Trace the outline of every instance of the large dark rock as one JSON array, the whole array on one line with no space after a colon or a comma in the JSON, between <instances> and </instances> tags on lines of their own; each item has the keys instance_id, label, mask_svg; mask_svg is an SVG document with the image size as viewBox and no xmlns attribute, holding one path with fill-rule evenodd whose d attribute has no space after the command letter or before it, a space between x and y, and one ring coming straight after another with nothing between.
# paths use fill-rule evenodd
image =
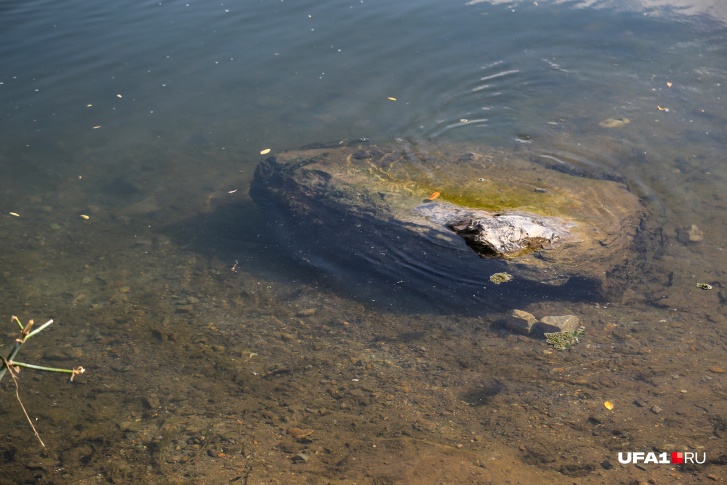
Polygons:
<instances>
[{"instance_id":1,"label":"large dark rock","mask_svg":"<svg viewBox=\"0 0 727 485\"><path fill-rule=\"evenodd\" d=\"M597 297L609 270L625 261L644 210L639 201L622 183L565 174L499 150L477 146L413 145L401 142L384 146L358 145L285 152L259 163L251 189L251 196L267 215L279 238L298 259L322 270L329 278L359 296L388 297L397 304L417 293L436 306L446 301L457 307L481 308L483 303L506 306L511 299L538 298L548 294L574 298ZM499 271L515 275L514 281L495 287L488 278Z\"/></svg>"}]
</instances>

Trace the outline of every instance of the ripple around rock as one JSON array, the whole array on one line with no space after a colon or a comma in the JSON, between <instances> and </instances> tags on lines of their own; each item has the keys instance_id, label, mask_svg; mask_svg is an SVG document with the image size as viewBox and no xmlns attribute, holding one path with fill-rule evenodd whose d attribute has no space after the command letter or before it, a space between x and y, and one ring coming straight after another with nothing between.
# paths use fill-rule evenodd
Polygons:
<instances>
[{"instance_id":1,"label":"ripple around rock","mask_svg":"<svg viewBox=\"0 0 727 485\"><path fill-rule=\"evenodd\" d=\"M415 145L401 142L387 145L358 145L285 152L259 163L251 189L252 198L269 214L281 237L303 261L333 273L345 267L366 266L372 273L387 276L391 284L420 285L428 287L465 284L481 288L489 285L488 276L498 272L512 273L517 280L507 285L510 291L523 281L541 285L562 285L575 277L601 286L608 271L624 262L644 212L638 199L622 183L564 174L524 159L510 152L482 146L437 144ZM441 194L430 201L430 193Z\"/></svg>"}]
</instances>

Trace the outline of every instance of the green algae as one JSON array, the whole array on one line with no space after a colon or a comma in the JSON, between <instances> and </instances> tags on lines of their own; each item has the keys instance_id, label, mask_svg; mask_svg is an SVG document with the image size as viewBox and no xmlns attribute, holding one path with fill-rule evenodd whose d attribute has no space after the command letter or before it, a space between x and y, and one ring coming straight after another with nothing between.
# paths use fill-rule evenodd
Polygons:
<instances>
[{"instance_id":1,"label":"green algae","mask_svg":"<svg viewBox=\"0 0 727 485\"><path fill-rule=\"evenodd\" d=\"M572 332L563 332L545 333L544 335L548 344L552 345L554 349L561 351L568 349L579 343L580 339L584 338L585 332L585 328L582 326Z\"/></svg>"}]
</instances>

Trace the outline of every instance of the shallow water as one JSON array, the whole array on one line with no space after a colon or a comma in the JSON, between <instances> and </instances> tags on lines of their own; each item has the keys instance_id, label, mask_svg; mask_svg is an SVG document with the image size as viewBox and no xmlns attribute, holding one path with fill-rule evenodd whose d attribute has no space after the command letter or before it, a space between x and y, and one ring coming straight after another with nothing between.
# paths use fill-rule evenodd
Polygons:
<instances>
[{"instance_id":1,"label":"shallow water","mask_svg":"<svg viewBox=\"0 0 727 485\"><path fill-rule=\"evenodd\" d=\"M9 348L17 334L9 316L57 322L21 349L22 361L61 367L84 366L88 371L69 386L61 375L23 370L20 395L48 449L42 451L15 400L13 382L5 376L0 478L8 483L182 483L331 483L622 482L648 480L696 483L725 476L725 333L725 230L727 13L713 2L540 1L392 2L358 0L349 2L293 2L289 1L98 3L36 1L0 6L0 195L2 312ZM624 181L648 211L635 252L612 276L621 286L605 301L575 301L552 294L515 303L537 316L575 314L586 328L586 337L572 350L556 352L542 340L513 334L502 325L507 311L464 315L444 309L381 307L332 277L339 269L322 260L312 267L300 266L266 227L268 222L247 194L262 149L277 153L312 144L393 140L476 143L539 158L557 166ZM619 465L618 451L706 452L704 465ZM686 243L676 234L693 224L705 233L702 242Z\"/></svg>"}]
</instances>

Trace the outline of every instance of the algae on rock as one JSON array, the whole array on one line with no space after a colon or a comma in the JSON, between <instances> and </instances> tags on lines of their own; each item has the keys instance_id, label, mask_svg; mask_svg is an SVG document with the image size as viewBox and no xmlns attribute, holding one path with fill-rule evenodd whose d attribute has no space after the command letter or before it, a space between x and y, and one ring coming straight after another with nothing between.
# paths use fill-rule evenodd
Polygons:
<instances>
[{"instance_id":1,"label":"algae on rock","mask_svg":"<svg viewBox=\"0 0 727 485\"><path fill-rule=\"evenodd\" d=\"M331 258L351 262L358 258L371 264L375 269L393 273L397 270L388 266L400 264L402 273L413 266L419 276L487 282L490 274L503 271L530 282L560 285L575 277L603 284L606 272L624 262L644 212L638 199L620 182L570 175L504 150L484 146L395 142L387 145L340 146L285 152L259 163L250 193L256 202L271 213L286 239L304 237L296 250L324 265L325 251ZM326 245L322 253L303 246L309 245ZM436 191L440 195L432 201L429 196Z\"/></svg>"}]
</instances>

